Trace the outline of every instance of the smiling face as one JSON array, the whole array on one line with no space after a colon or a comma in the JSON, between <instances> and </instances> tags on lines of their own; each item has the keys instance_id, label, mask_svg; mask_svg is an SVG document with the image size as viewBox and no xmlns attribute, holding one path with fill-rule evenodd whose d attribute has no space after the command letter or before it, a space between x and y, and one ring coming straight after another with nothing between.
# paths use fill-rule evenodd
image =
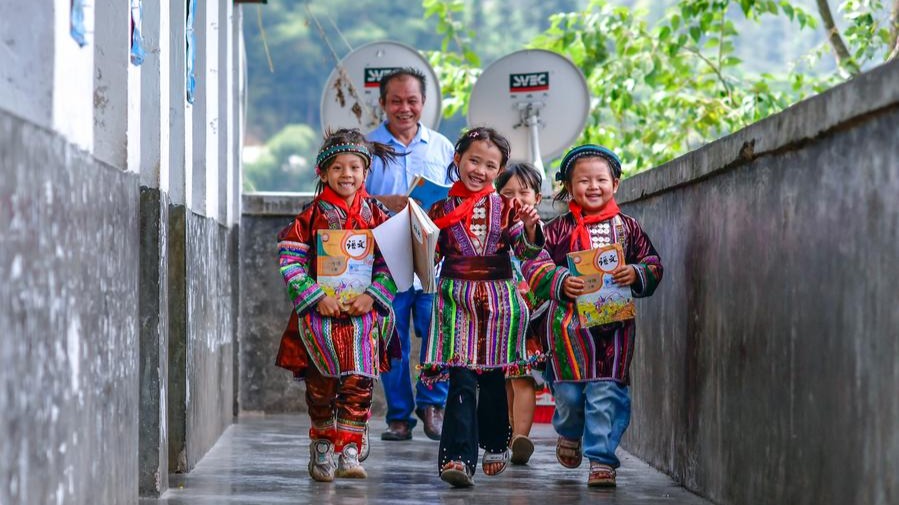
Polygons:
<instances>
[{"instance_id":1,"label":"smiling face","mask_svg":"<svg viewBox=\"0 0 899 505\"><path fill-rule=\"evenodd\" d=\"M608 202L612 200L618 188L619 180L612 177L612 171L608 161L600 157L591 157L577 160L571 171L569 181L565 183L567 191L582 208L585 216L599 212Z\"/></svg>"},{"instance_id":2,"label":"smiling face","mask_svg":"<svg viewBox=\"0 0 899 505\"><path fill-rule=\"evenodd\" d=\"M500 194L508 198L518 200L520 203L534 206L538 204L541 198L540 193L529 187L521 177L513 175L500 190Z\"/></svg>"},{"instance_id":3,"label":"smiling face","mask_svg":"<svg viewBox=\"0 0 899 505\"><path fill-rule=\"evenodd\" d=\"M454 154L454 160L459 170L460 180L469 191L476 192L493 185L494 180L501 170L503 157L499 148L492 143L485 141L473 141L462 154L458 153Z\"/></svg>"},{"instance_id":4,"label":"smiling face","mask_svg":"<svg viewBox=\"0 0 899 505\"><path fill-rule=\"evenodd\" d=\"M345 153L339 154L332 159L330 164L319 175L321 180L325 184L346 201L348 205L351 205L357 191L361 188L364 183L367 169L364 158L354 154Z\"/></svg>"},{"instance_id":5,"label":"smiling face","mask_svg":"<svg viewBox=\"0 0 899 505\"><path fill-rule=\"evenodd\" d=\"M424 103L424 98L419 80L411 76L400 76L390 80L386 86L384 98L379 101L387 117L388 128L394 135L403 136L414 136L417 131Z\"/></svg>"}]
</instances>

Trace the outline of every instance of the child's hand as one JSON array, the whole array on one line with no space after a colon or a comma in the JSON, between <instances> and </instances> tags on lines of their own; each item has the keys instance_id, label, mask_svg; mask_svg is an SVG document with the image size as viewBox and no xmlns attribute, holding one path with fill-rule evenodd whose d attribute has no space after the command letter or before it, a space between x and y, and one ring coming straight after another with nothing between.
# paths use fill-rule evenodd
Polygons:
<instances>
[{"instance_id":1,"label":"child's hand","mask_svg":"<svg viewBox=\"0 0 899 505\"><path fill-rule=\"evenodd\" d=\"M371 311L373 307L374 301L370 295L363 293L349 301L349 302L345 308L346 313L351 316L358 316L363 315Z\"/></svg>"},{"instance_id":2,"label":"child's hand","mask_svg":"<svg viewBox=\"0 0 899 505\"><path fill-rule=\"evenodd\" d=\"M573 299L582 294L584 290L585 284L582 278L570 276L564 279L562 287L565 295L570 298Z\"/></svg>"},{"instance_id":3,"label":"child's hand","mask_svg":"<svg viewBox=\"0 0 899 505\"><path fill-rule=\"evenodd\" d=\"M317 304L316 309L320 315L327 317L339 317L341 312L340 305L336 297L328 295L322 298Z\"/></svg>"},{"instance_id":4,"label":"child's hand","mask_svg":"<svg viewBox=\"0 0 899 505\"><path fill-rule=\"evenodd\" d=\"M611 272L615 283L622 286L629 286L635 283L637 278L636 269L631 265L621 265Z\"/></svg>"},{"instance_id":5,"label":"child's hand","mask_svg":"<svg viewBox=\"0 0 899 505\"><path fill-rule=\"evenodd\" d=\"M523 223L528 241L533 244L536 240L536 229L537 225L540 221L540 217L535 207L531 205L525 204L520 207L519 216Z\"/></svg>"},{"instance_id":6,"label":"child's hand","mask_svg":"<svg viewBox=\"0 0 899 505\"><path fill-rule=\"evenodd\" d=\"M534 230L540 221L540 217L538 211L534 206L527 204L523 204L520 208L519 215L527 230Z\"/></svg>"}]
</instances>

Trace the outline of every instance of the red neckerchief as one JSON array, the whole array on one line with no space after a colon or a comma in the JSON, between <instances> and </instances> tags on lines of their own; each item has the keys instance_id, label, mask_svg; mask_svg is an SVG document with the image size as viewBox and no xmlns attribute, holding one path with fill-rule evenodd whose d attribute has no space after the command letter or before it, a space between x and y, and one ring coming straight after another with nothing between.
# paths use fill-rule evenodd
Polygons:
<instances>
[{"instance_id":1,"label":"red neckerchief","mask_svg":"<svg viewBox=\"0 0 899 505\"><path fill-rule=\"evenodd\" d=\"M586 250L592 248L589 234L586 225L598 223L612 218L621 212L614 198L609 201L600 209L598 213L584 217L582 212L582 208L576 201L572 200L569 203L569 208L576 222L576 226L570 240L570 251L582 250L577 248L578 240Z\"/></svg>"},{"instance_id":2,"label":"red neckerchief","mask_svg":"<svg viewBox=\"0 0 899 505\"><path fill-rule=\"evenodd\" d=\"M440 229L446 228L461 221L464 221L466 234L473 236L471 225L473 214L473 209L476 203L483 197L489 195L496 191L491 184L478 192L473 192L467 189L461 181L456 181L451 188L449 192L449 197L462 197L461 202L450 212L434 220L434 224Z\"/></svg>"},{"instance_id":3,"label":"red neckerchief","mask_svg":"<svg viewBox=\"0 0 899 505\"><path fill-rule=\"evenodd\" d=\"M347 229L366 229L371 228L369 224L361 215L362 202L364 198L368 196L364 186L355 193L352 205L348 206L344 198L339 195L326 185L317 198L321 200L329 203L343 210L347 214L346 223Z\"/></svg>"}]
</instances>

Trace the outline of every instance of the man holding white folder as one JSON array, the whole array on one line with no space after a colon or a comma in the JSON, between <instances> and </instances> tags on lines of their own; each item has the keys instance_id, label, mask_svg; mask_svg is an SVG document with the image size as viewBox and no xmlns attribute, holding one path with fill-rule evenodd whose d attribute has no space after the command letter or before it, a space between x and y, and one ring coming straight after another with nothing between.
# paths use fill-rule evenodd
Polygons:
<instances>
[{"instance_id":1,"label":"man holding white folder","mask_svg":"<svg viewBox=\"0 0 899 505\"><path fill-rule=\"evenodd\" d=\"M368 140L389 144L397 153L407 153L386 166L378 160L372 163L366 183L366 190L396 214L406 206L410 184L416 175L422 175L438 182L449 182L447 168L453 158L454 146L445 136L421 124L420 120L425 98L425 76L414 68L404 68L385 75L380 84L380 104L387 118L379 127L367 135ZM433 294L424 293L417 277L411 289L397 293L394 302L398 332L401 342L402 360L393 362L391 371L381 375L388 407L387 415L388 429L381 436L382 440L410 440L417 421L412 415L413 411L422 419L426 436L439 441L448 386L445 381L429 389L418 381L414 398L411 385L409 356L411 348L410 331L410 319L413 323L416 335L423 339L422 350L426 347L433 302Z\"/></svg>"}]
</instances>

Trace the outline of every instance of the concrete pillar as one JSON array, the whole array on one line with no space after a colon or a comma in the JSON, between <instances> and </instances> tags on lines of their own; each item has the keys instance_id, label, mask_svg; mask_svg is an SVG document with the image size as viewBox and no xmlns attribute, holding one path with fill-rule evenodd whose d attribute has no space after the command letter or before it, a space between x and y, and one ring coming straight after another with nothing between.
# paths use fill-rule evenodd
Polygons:
<instances>
[{"instance_id":1,"label":"concrete pillar","mask_svg":"<svg viewBox=\"0 0 899 505\"><path fill-rule=\"evenodd\" d=\"M93 79L94 53L90 45L94 22L93 5L84 5L85 29L88 44L81 48L69 34L70 30L71 9L70 0L55 0L54 30L55 54L53 69L53 107L52 128L78 146L89 151L93 149L93 130L91 122L93 115ZM35 23L26 23L22 25L31 30L35 28ZM20 68L15 67L16 71L22 72Z\"/></svg>"},{"instance_id":2,"label":"concrete pillar","mask_svg":"<svg viewBox=\"0 0 899 505\"><path fill-rule=\"evenodd\" d=\"M187 320L186 303L186 212L190 198L192 171L192 107L187 101L186 19L187 15L187 2L183 0L168 0L170 17L169 40L170 57L168 63L170 79L168 116L170 128L169 161L169 206L166 250L167 266L168 328L167 426L168 430L168 467L170 472L186 472L186 380L185 376L186 362Z\"/></svg>"},{"instance_id":3,"label":"concrete pillar","mask_svg":"<svg viewBox=\"0 0 899 505\"><path fill-rule=\"evenodd\" d=\"M242 34L242 6L236 5L233 11L231 30L232 34L232 90L229 98L232 103L232 129L235 138L230 146L230 153L233 169L230 175L228 215L228 224L234 226L234 245L239 246L239 224L241 215L240 195L242 184L241 155L243 142L245 75L245 51ZM239 316L240 296L240 261L234 261L232 271L233 290L232 307L232 324L235 332L233 366L234 374L232 386L234 392L232 413L236 417L240 412L239 393L240 320ZM239 247L237 247L232 256L239 259Z\"/></svg>"},{"instance_id":4,"label":"concrete pillar","mask_svg":"<svg viewBox=\"0 0 899 505\"><path fill-rule=\"evenodd\" d=\"M235 166L229 149L235 141L234 130L234 112L233 103L229 98L230 91L234 88L233 61L234 46L231 27L234 8L232 1L223 1L219 9L218 24L220 28L218 32L219 48L218 59L219 77L218 86L220 99L219 104L218 155L220 163L217 175L218 181L218 203L216 214L219 222L230 227L229 212L229 203L231 192L232 176Z\"/></svg>"},{"instance_id":5,"label":"concrete pillar","mask_svg":"<svg viewBox=\"0 0 899 505\"><path fill-rule=\"evenodd\" d=\"M217 82L219 77L219 7L218 0L196 0L195 24L196 62L195 68L197 83L193 114L194 123L192 183L190 209L203 216L215 216L218 209L218 166L219 94Z\"/></svg>"},{"instance_id":6,"label":"concrete pillar","mask_svg":"<svg viewBox=\"0 0 899 505\"><path fill-rule=\"evenodd\" d=\"M140 371L139 454L138 482L140 496L157 496L167 489L169 472L167 414L169 322L168 312L168 235L169 201L168 194L170 155L169 151L170 79L170 7L168 2L144 2L142 29L145 58L140 71L141 84L140 177L141 183L140 232Z\"/></svg>"},{"instance_id":7,"label":"concrete pillar","mask_svg":"<svg viewBox=\"0 0 899 505\"><path fill-rule=\"evenodd\" d=\"M168 109L163 108L163 114L167 109L169 134L168 165L168 181L167 188L173 204L182 206L186 204L192 161L192 124L189 104L186 100L186 51L185 34L186 4L185 0L163 0L168 2L170 19L167 45L169 54L166 62L169 78L168 95L165 99L169 105Z\"/></svg>"},{"instance_id":8,"label":"concrete pillar","mask_svg":"<svg viewBox=\"0 0 899 505\"><path fill-rule=\"evenodd\" d=\"M120 169L126 169L128 161L127 145L129 90L130 4L124 1L103 2L95 13L94 50L95 68L93 81L94 85L93 105L94 109L94 154L100 160Z\"/></svg>"}]
</instances>

